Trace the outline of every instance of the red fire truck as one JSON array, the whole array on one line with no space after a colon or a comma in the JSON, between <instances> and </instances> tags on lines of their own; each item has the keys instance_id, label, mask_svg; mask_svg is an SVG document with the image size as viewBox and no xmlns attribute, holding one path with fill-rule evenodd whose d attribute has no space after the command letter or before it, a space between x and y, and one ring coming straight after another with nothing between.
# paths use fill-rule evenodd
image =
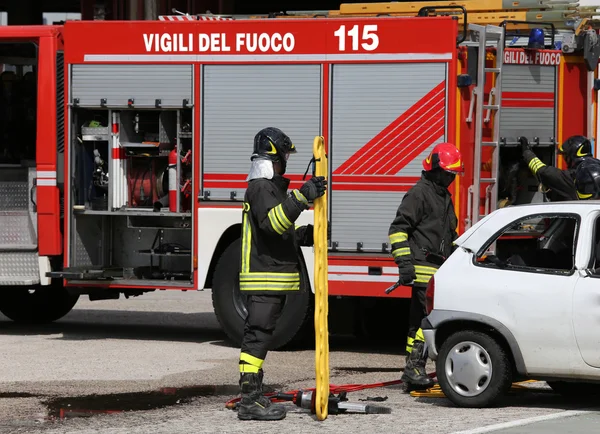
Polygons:
<instances>
[{"instance_id":1,"label":"red fire truck","mask_svg":"<svg viewBox=\"0 0 600 434\"><path fill-rule=\"evenodd\" d=\"M241 210L254 134L264 126L277 126L290 135L299 151L287 165L292 188L300 186L312 153L312 140L321 134L325 138L330 164L329 218L332 230L329 259L329 295L359 306L367 297L383 299L385 288L397 281L397 269L391 259L387 231L403 195L420 177L423 159L437 142L454 142L463 152L467 173L452 186L461 232L498 206L543 200L536 181L526 169L510 171L520 158L517 136L529 137L542 161L557 165L556 143L575 133L595 138L597 50L589 47L597 31L576 20L576 29L545 27L545 48L527 49L528 33L510 38L511 21L493 25L466 22L466 16L441 16L426 9L421 17L279 17L275 19L200 20L184 18L137 22L67 22L64 26L0 27L2 63L2 170L0 174L0 282L0 311L15 321L49 322L68 314L82 293L95 300L134 296L155 290L212 290L214 307L222 327L232 340L239 343L246 310L236 277L239 268ZM285 305L274 346L287 344L311 318L313 248L302 248L304 292ZM401 287L387 297L408 298L411 288ZM519 191L509 192L509 176L519 176ZM312 223L312 212L305 212L297 224Z\"/></svg>"}]
</instances>

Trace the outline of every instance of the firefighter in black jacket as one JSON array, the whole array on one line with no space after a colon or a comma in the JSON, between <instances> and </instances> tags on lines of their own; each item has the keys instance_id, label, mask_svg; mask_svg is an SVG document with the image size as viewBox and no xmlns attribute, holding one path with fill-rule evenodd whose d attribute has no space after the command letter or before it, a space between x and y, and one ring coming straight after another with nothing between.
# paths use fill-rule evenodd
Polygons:
<instances>
[{"instance_id":1,"label":"firefighter in black jacket","mask_svg":"<svg viewBox=\"0 0 600 434\"><path fill-rule=\"evenodd\" d=\"M413 283L409 317L409 326L406 350L408 354L402 380L409 390L430 388L434 383L426 374L425 367L427 359L427 352L421 326L422 319L426 316L425 293L428 282L441 264L452 252L458 222L448 187L454 181L456 174L465 173L460 152L454 145L447 143L437 144L423 163L424 170L421 178L404 196L389 230L389 238L394 259L399 269L400 280L405 284Z\"/></svg>"},{"instance_id":2,"label":"firefighter in black jacket","mask_svg":"<svg viewBox=\"0 0 600 434\"><path fill-rule=\"evenodd\" d=\"M590 141L584 136L575 135L570 137L558 146L558 151L564 158L567 165L567 170L562 170L556 167L545 165L535 154L531 149L527 139L523 137L519 137L519 141L521 145L524 159L532 173L536 176L541 184L548 189L545 196L551 201L565 201L578 199L574 181L576 171L579 164L585 160L592 157L592 146Z\"/></svg>"},{"instance_id":3,"label":"firefighter in black jacket","mask_svg":"<svg viewBox=\"0 0 600 434\"><path fill-rule=\"evenodd\" d=\"M262 367L285 297L300 292L299 245L313 246L313 225L296 228L294 223L303 211L309 208L309 203L325 193L327 181L322 177L313 177L299 189L287 194L289 179L283 177L289 155L297 152L290 138L279 129L270 127L262 130L255 136L251 170L247 179L248 183L243 206L240 289L248 298L247 306L248 314L246 319L239 363L241 400L237 418L244 420L281 420L287 415L283 405L272 404L262 393L263 372Z\"/></svg>"}]
</instances>

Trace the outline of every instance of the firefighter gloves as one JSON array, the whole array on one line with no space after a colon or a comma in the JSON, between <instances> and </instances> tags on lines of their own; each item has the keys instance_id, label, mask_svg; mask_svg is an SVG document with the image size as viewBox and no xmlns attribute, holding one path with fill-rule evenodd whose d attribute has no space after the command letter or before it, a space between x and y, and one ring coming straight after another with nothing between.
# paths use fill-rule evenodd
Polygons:
<instances>
[{"instance_id":1,"label":"firefighter gloves","mask_svg":"<svg viewBox=\"0 0 600 434\"><path fill-rule=\"evenodd\" d=\"M523 153L528 150L531 150L531 146L529 143L527 138L523 137L520 137L517 139L521 146L522 151Z\"/></svg>"},{"instance_id":2,"label":"firefighter gloves","mask_svg":"<svg viewBox=\"0 0 600 434\"><path fill-rule=\"evenodd\" d=\"M299 192L310 202L319 197L323 196L325 193L327 185L327 180L321 176L313 177L306 182L300 189Z\"/></svg>"},{"instance_id":3,"label":"firefighter gloves","mask_svg":"<svg viewBox=\"0 0 600 434\"><path fill-rule=\"evenodd\" d=\"M407 284L413 282L416 278L415 268L411 261L401 260L402 261L397 261L399 272L400 279L402 284Z\"/></svg>"}]
</instances>

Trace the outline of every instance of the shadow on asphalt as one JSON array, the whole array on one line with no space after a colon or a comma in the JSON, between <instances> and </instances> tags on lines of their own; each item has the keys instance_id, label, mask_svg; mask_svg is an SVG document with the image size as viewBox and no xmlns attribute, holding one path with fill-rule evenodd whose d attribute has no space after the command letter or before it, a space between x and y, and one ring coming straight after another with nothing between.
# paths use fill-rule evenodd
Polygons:
<instances>
[{"instance_id":1,"label":"shadow on asphalt","mask_svg":"<svg viewBox=\"0 0 600 434\"><path fill-rule=\"evenodd\" d=\"M20 336L62 334L54 339L63 340L129 339L155 341L211 343L212 345L230 348L237 348L221 329L213 312L192 313L87 309L74 309L67 316L51 324L35 325L18 324L0 316L0 334ZM329 343L330 351L381 354L403 354L404 349L398 337L388 340L380 339L376 340L361 338L346 334L330 335ZM313 350L315 343L314 337L309 334L306 338L293 342L278 350L284 352Z\"/></svg>"},{"instance_id":2,"label":"shadow on asphalt","mask_svg":"<svg viewBox=\"0 0 600 434\"><path fill-rule=\"evenodd\" d=\"M180 342L192 342L223 341L227 337L220 329L214 315L210 313L144 312L136 311L91 310L74 310L62 319L54 323L41 325L29 325L17 324L9 320L0 320L0 334L9 335L40 335L63 334L57 340L131 339L140 340Z\"/></svg>"},{"instance_id":3,"label":"shadow on asphalt","mask_svg":"<svg viewBox=\"0 0 600 434\"><path fill-rule=\"evenodd\" d=\"M503 399L496 408L498 409L514 407L515 408L547 409L560 410L580 410L584 407L600 406L600 399L596 398L582 397L575 399L571 397L568 398L553 391L548 387L543 389L530 389L516 392L512 392ZM415 398L416 401L423 404L428 404L434 407L458 408L448 399L444 397L440 398Z\"/></svg>"}]
</instances>

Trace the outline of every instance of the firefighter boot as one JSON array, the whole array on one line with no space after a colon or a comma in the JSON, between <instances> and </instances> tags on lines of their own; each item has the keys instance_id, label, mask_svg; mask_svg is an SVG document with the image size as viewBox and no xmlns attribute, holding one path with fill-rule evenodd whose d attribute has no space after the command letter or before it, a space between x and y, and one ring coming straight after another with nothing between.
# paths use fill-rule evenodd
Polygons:
<instances>
[{"instance_id":1,"label":"firefighter boot","mask_svg":"<svg viewBox=\"0 0 600 434\"><path fill-rule=\"evenodd\" d=\"M411 352L407 357L406 364L401 380L405 384L405 388L407 392L414 390L425 390L433 387L434 382L426 373L425 367L427 358L424 350L425 342L415 340L413 344L413 348Z\"/></svg>"},{"instance_id":2,"label":"firefighter boot","mask_svg":"<svg viewBox=\"0 0 600 434\"><path fill-rule=\"evenodd\" d=\"M286 408L282 405L272 404L269 398L265 397L262 392L262 373L243 373L240 377L241 400L238 412L238 418L242 420L259 420L264 421L285 419L286 414Z\"/></svg>"}]
</instances>

